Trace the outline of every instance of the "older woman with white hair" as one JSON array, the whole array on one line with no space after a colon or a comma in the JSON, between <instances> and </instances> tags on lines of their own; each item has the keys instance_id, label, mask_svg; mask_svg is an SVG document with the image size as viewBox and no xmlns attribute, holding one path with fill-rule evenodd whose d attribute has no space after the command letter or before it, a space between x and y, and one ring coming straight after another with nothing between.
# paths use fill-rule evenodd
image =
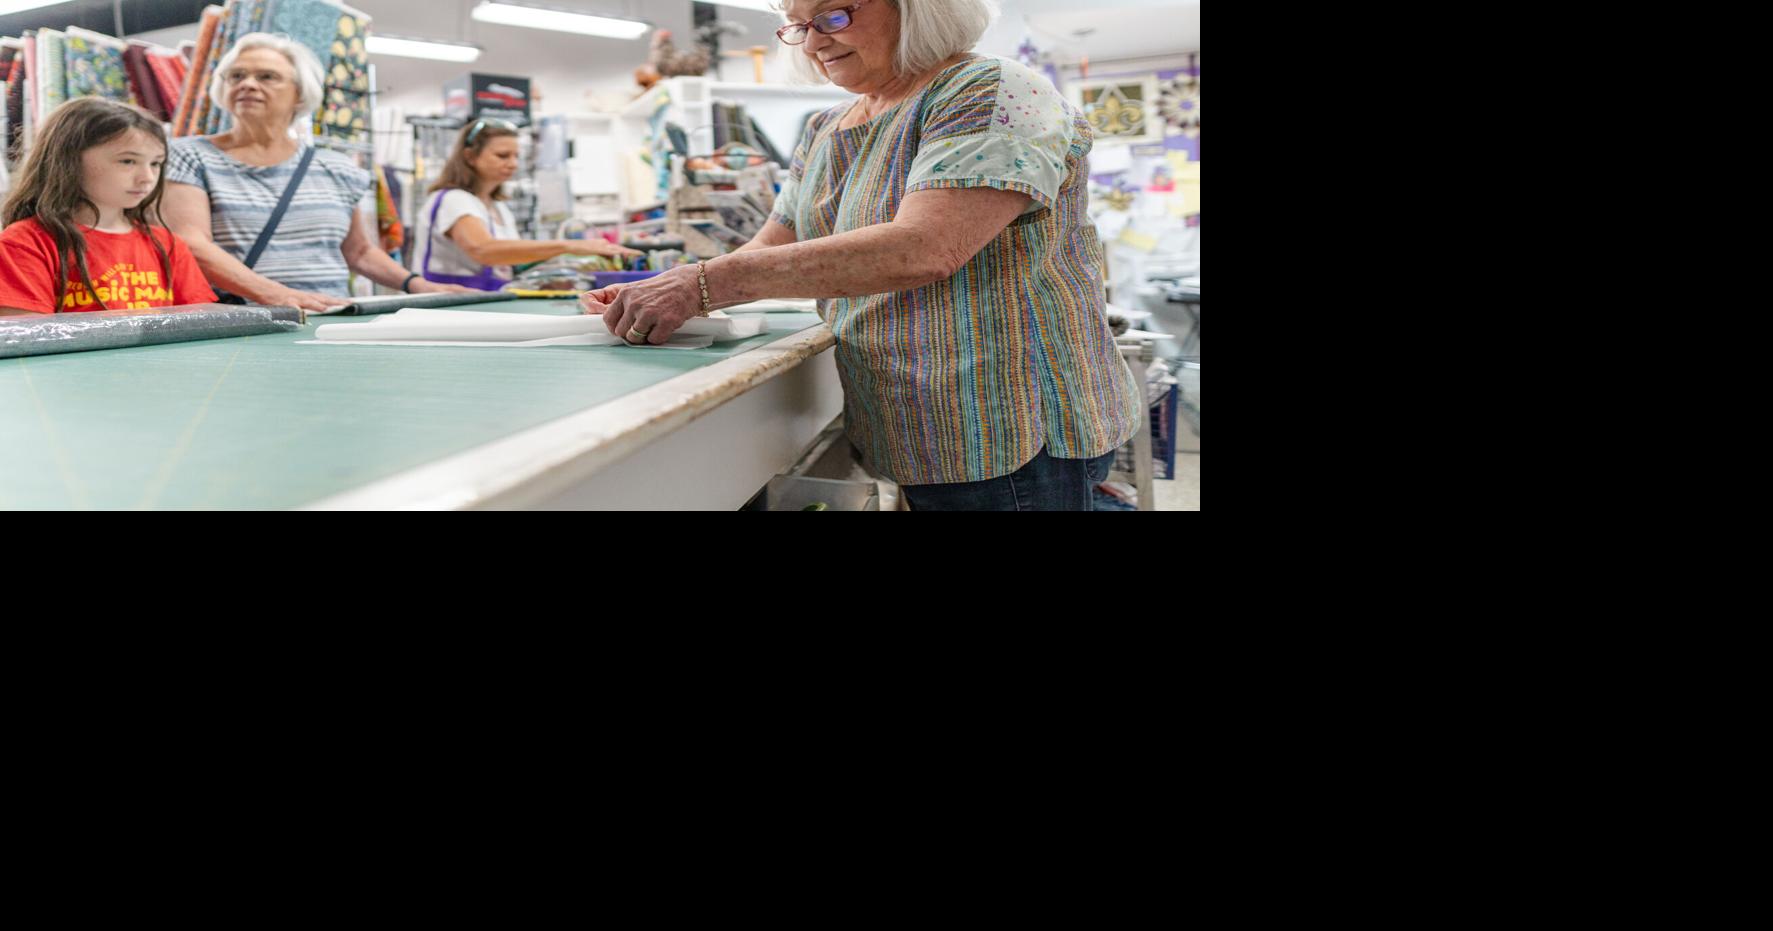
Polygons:
<instances>
[{"instance_id":1,"label":"older woman with white hair","mask_svg":"<svg viewBox=\"0 0 1773 931\"><path fill-rule=\"evenodd\" d=\"M772 297L819 297L820 313L836 337L847 432L869 466L900 484L913 510L1085 510L1119 446L1139 428L1141 393L1115 344L1106 321L1099 242L1087 213L1089 126L1044 77L1013 61L971 53L994 13L986 0L790 0L782 8L789 22L777 34L803 70L859 95L811 120L768 224L750 243L728 255L629 285L589 292L581 302L631 342L660 343L689 318L728 305Z\"/></svg>"},{"instance_id":2,"label":"older woman with white hair","mask_svg":"<svg viewBox=\"0 0 1773 931\"><path fill-rule=\"evenodd\" d=\"M299 142L293 127L311 115L322 100L323 70L313 51L282 36L254 33L242 36L220 60L209 93L233 116L233 127L217 136L175 138L168 153L162 211L166 224L187 243L214 288L254 303L318 310L341 303L351 270L385 286L415 292L468 290L426 281L407 271L380 248L369 220L357 208L374 193L373 177L344 155Z\"/></svg>"}]
</instances>

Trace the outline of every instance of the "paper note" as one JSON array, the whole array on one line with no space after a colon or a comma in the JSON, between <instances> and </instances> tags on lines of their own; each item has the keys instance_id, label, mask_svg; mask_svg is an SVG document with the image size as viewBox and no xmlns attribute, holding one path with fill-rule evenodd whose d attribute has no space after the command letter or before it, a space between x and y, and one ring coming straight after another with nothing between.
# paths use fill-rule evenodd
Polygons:
<instances>
[{"instance_id":1,"label":"paper note","mask_svg":"<svg viewBox=\"0 0 1773 931\"><path fill-rule=\"evenodd\" d=\"M1089 171L1091 175L1116 173L1128 170L1132 164L1130 147L1118 145L1105 145L1094 148L1089 155Z\"/></svg>"},{"instance_id":2,"label":"paper note","mask_svg":"<svg viewBox=\"0 0 1773 931\"><path fill-rule=\"evenodd\" d=\"M1116 241L1143 252L1152 252L1158 244L1156 237L1129 228L1123 230Z\"/></svg>"},{"instance_id":3,"label":"paper note","mask_svg":"<svg viewBox=\"0 0 1773 931\"><path fill-rule=\"evenodd\" d=\"M1182 217L1200 213L1200 162L1188 160L1185 152L1171 152L1168 157L1176 183L1176 192L1170 207L1171 215Z\"/></svg>"}]
</instances>

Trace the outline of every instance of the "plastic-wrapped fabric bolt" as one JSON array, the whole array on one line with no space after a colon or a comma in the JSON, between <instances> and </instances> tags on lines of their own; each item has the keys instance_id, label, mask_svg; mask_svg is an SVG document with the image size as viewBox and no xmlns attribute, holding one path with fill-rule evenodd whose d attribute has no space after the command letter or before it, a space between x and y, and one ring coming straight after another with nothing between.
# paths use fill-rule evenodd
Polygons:
<instances>
[{"instance_id":1,"label":"plastic-wrapped fabric bolt","mask_svg":"<svg viewBox=\"0 0 1773 931\"><path fill-rule=\"evenodd\" d=\"M296 331L305 323L305 314L299 308L212 304L175 306L151 311L129 310L0 317L0 358L5 358L121 348Z\"/></svg>"},{"instance_id":2,"label":"plastic-wrapped fabric bolt","mask_svg":"<svg viewBox=\"0 0 1773 931\"><path fill-rule=\"evenodd\" d=\"M346 316L363 316L393 313L409 308L439 308L519 299L520 295L503 291L473 291L469 292L435 292L412 294L397 294L355 298L340 298L338 305L328 309L325 313Z\"/></svg>"}]
</instances>

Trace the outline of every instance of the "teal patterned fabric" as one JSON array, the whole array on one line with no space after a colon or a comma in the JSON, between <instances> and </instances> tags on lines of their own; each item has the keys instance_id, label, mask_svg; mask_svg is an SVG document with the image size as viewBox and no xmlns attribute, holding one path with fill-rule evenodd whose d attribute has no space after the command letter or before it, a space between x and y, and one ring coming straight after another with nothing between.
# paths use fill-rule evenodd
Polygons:
<instances>
[{"instance_id":1,"label":"teal patterned fabric","mask_svg":"<svg viewBox=\"0 0 1773 931\"><path fill-rule=\"evenodd\" d=\"M36 63L41 73L38 77L38 108L36 116L40 124L53 110L67 99L67 83L65 65L65 35L61 32L49 29L39 30L36 38L37 44Z\"/></svg>"},{"instance_id":2,"label":"teal patterned fabric","mask_svg":"<svg viewBox=\"0 0 1773 931\"><path fill-rule=\"evenodd\" d=\"M65 63L68 98L95 96L122 102L131 101L125 62L127 42L77 27L69 27L65 40Z\"/></svg>"}]
</instances>

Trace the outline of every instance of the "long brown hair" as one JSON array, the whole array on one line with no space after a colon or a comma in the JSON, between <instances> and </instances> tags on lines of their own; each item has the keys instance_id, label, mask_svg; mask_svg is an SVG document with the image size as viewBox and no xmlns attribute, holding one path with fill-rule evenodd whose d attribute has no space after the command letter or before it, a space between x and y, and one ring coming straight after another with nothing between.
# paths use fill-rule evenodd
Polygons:
<instances>
[{"instance_id":1,"label":"long brown hair","mask_svg":"<svg viewBox=\"0 0 1773 931\"><path fill-rule=\"evenodd\" d=\"M464 126L460 134L455 148L437 180L430 187L427 193L434 193L441 190L458 189L474 192L480 179L470 163L470 159L479 156L491 139L518 136L518 132L501 123L475 120ZM496 201L506 200L508 196L502 184L492 192L492 199ZM475 137L471 147L467 141L472 133ZM475 134L475 126L483 122L479 132Z\"/></svg>"},{"instance_id":2,"label":"long brown hair","mask_svg":"<svg viewBox=\"0 0 1773 931\"><path fill-rule=\"evenodd\" d=\"M162 125L146 113L131 106L101 98L83 97L63 103L46 119L3 207L5 225L35 217L57 245L60 266L54 308L60 313L71 271L77 268L89 295L105 309L92 283L86 261L86 244L77 222L83 207L98 212L82 188L84 151L106 143L134 128L167 147ZM150 219L163 228L158 206L164 187L164 164L151 193L138 206L123 211L131 226L148 237L161 259L164 281L170 289L172 280L168 253L151 230Z\"/></svg>"}]
</instances>

